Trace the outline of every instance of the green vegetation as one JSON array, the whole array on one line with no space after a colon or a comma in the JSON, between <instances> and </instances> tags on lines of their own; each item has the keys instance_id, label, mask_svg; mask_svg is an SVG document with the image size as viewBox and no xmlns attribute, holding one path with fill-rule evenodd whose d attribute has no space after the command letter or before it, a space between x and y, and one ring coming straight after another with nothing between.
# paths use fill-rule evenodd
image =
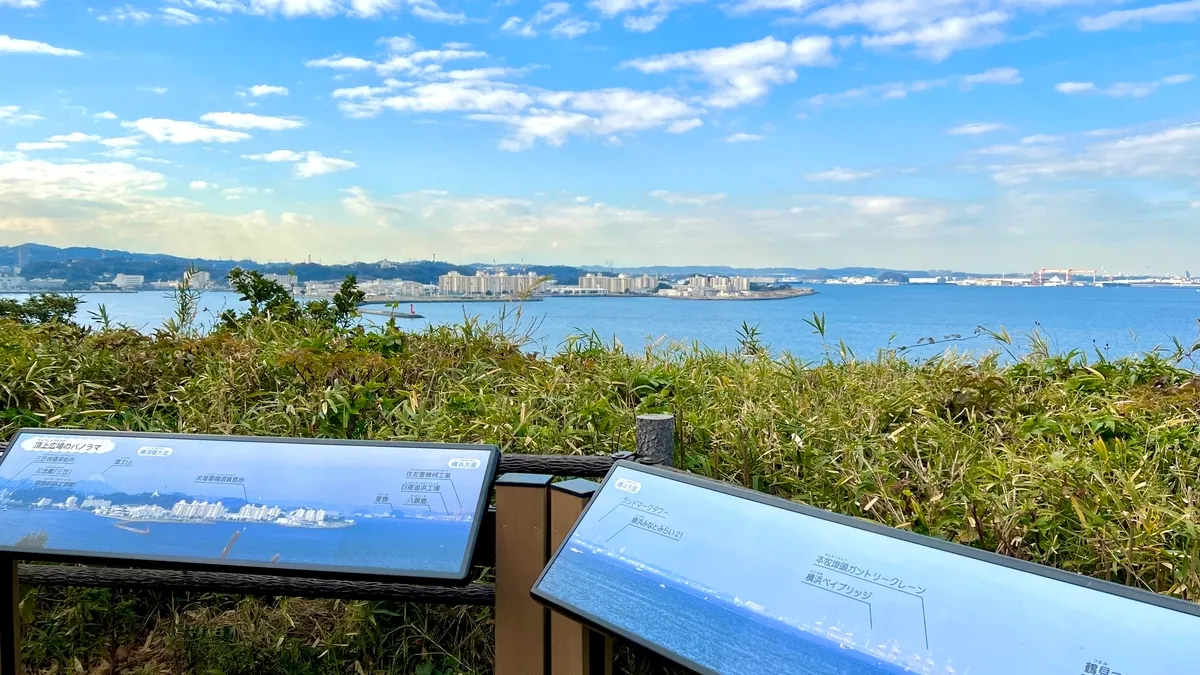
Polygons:
<instances>
[{"instance_id":1,"label":"green vegetation","mask_svg":"<svg viewBox=\"0 0 1200 675\"><path fill-rule=\"evenodd\" d=\"M118 328L92 331L54 320L41 323L0 320L0 434L7 436L23 425L313 437L493 442L512 453L606 453L632 446L635 414L669 411L678 417L679 467L824 508L1193 601L1200 593L1200 382L1188 367L1198 346L1114 361L1079 354L1053 355L1038 337L1017 354L1005 334L985 334L1007 358L946 355L922 361L907 360L895 349L868 360L848 358L836 344L827 345L828 358L812 364L770 354L764 334L744 325L741 353L718 353L678 344L633 352L586 335L572 338L549 358L522 352L520 330L473 322L407 334L393 325L372 333L302 311L272 307L269 287L256 307L202 336L191 327L187 310L155 336ZM25 658L33 672L203 673L454 674L489 672L492 627L489 610L295 599L261 600L225 596L114 592L94 589L27 589ZM813 316L814 339L825 340L825 318Z\"/></svg>"}]
</instances>

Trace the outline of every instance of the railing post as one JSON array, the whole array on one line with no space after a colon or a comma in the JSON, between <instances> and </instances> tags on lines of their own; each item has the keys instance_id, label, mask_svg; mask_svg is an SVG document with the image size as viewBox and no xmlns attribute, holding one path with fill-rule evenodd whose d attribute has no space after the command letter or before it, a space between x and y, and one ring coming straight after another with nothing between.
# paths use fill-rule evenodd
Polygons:
<instances>
[{"instance_id":1,"label":"railing post","mask_svg":"<svg viewBox=\"0 0 1200 675\"><path fill-rule=\"evenodd\" d=\"M551 675L612 675L612 640L563 615L553 612L550 619ZM598 487L597 483L583 479L575 479L552 484L551 489L551 549L556 551L573 527Z\"/></svg>"},{"instance_id":2,"label":"railing post","mask_svg":"<svg viewBox=\"0 0 1200 675\"><path fill-rule=\"evenodd\" d=\"M530 591L549 559L549 504L548 487L553 477L548 475L508 473L501 476L496 481L495 652L495 675L543 675L547 672L549 623L547 610L532 598Z\"/></svg>"},{"instance_id":3,"label":"railing post","mask_svg":"<svg viewBox=\"0 0 1200 675\"><path fill-rule=\"evenodd\" d=\"M674 416L667 414L643 414L636 417L637 455L667 466L674 466L675 434L675 421Z\"/></svg>"},{"instance_id":4,"label":"railing post","mask_svg":"<svg viewBox=\"0 0 1200 675\"><path fill-rule=\"evenodd\" d=\"M19 605L20 599L17 561L11 557L0 555L0 610L3 614L4 620L0 620L0 675L22 675L23 669L21 651L21 621Z\"/></svg>"}]
</instances>

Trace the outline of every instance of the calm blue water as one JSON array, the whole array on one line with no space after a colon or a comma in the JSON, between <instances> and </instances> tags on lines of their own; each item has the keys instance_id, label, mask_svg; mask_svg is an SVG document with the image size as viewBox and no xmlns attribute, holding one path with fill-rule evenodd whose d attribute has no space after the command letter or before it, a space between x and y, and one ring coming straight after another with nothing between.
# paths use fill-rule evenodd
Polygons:
<instances>
[{"instance_id":1,"label":"calm blue water","mask_svg":"<svg viewBox=\"0 0 1200 675\"><path fill-rule=\"evenodd\" d=\"M281 563L288 564L370 568L386 573L402 570L437 572L458 572L464 543L470 524L463 522L441 522L411 519L360 519L352 526L334 529L298 528L267 524L220 522L208 524L148 522L132 522L133 528L149 528L150 534L140 534L113 527L118 521L81 511L22 509L20 518L0 518L0 544L13 545L25 535L39 531L49 534L44 547L49 550L89 550L117 556L128 554L212 559L216 561L236 530L243 531L229 554L229 559L267 563L277 554Z\"/></svg>"},{"instance_id":2,"label":"calm blue water","mask_svg":"<svg viewBox=\"0 0 1200 675\"><path fill-rule=\"evenodd\" d=\"M761 675L768 673L795 675L901 675L905 670L864 654L839 648L835 643L747 613L737 611L727 605L714 603L667 585L660 585L658 579L592 553L576 553L568 549L560 554L538 588L564 601L566 605L579 609L722 675Z\"/></svg>"},{"instance_id":3,"label":"calm blue water","mask_svg":"<svg viewBox=\"0 0 1200 675\"><path fill-rule=\"evenodd\" d=\"M532 334L540 351L554 351L570 333L594 331L605 340L616 339L633 350L658 340L696 341L713 348L737 347L737 331L743 322L758 326L765 341L776 351L787 351L805 358L818 358L824 353L821 341L803 321L815 312L826 315L828 340L834 348L840 338L860 357L871 357L879 348L914 344L922 338L941 339L950 334L971 335L977 326L1008 330L1016 339L1038 328L1057 351L1099 348L1112 357L1169 345L1172 337L1194 342L1200 317L1200 293L1195 289L1165 288L1005 288L938 286L816 286L819 295L788 300L759 302L702 302L649 298L553 298L525 305L518 323L511 304L416 304L416 311L428 319L400 322L412 328L459 322L468 314L496 320L502 310L508 312L507 325ZM79 318L84 321L103 302L114 319L150 331L172 313L172 302L161 291L132 294L85 294ZM222 309L240 307L236 294L211 292L204 297L202 319L210 321ZM984 338L947 345L961 350L986 351L995 347ZM928 356L948 346L920 347L915 353ZM366 317L367 322L382 322L381 317Z\"/></svg>"}]
</instances>

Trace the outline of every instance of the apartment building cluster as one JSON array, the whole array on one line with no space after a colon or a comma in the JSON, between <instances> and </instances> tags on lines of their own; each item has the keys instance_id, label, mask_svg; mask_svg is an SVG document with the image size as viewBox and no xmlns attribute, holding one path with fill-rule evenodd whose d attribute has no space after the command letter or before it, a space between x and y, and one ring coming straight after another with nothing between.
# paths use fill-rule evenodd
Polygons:
<instances>
[{"instance_id":1,"label":"apartment building cluster","mask_svg":"<svg viewBox=\"0 0 1200 675\"><path fill-rule=\"evenodd\" d=\"M535 291L546 292L554 281L540 281L540 277L532 272L521 274L509 274L503 271L492 273L481 270L472 275L465 275L452 271L439 277L438 288L443 295L474 295L483 296L524 295Z\"/></svg>"},{"instance_id":2,"label":"apartment building cluster","mask_svg":"<svg viewBox=\"0 0 1200 675\"><path fill-rule=\"evenodd\" d=\"M588 273L579 279L579 288L584 289L596 289L610 295L620 295L638 293L652 293L659 287L659 277L648 275L635 276L626 274L619 274L615 276L609 276L593 273Z\"/></svg>"},{"instance_id":3,"label":"apartment building cluster","mask_svg":"<svg viewBox=\"0 0 1200 675\"><path fill-rule=\"evenodd\" d=\"M170 513L177 518L190 519L216 520L226 515L228 509L220 502L212 503L194 500L190 503L182 500L175 504Z\"/></svg>"},{"instance_id":4,"label":"apartment building cluster","mask_svg":"<svg viewBox=\"0 0 1200 675\"><path fill-rule=\"evenodd\" d=\"M663 291L662 295L677 297L716 297L742 294L750 291L753 280L749 278L737 276L732 277L696 275L688 278L675 285L672 289Z\"/></svg>"}]
</instances>

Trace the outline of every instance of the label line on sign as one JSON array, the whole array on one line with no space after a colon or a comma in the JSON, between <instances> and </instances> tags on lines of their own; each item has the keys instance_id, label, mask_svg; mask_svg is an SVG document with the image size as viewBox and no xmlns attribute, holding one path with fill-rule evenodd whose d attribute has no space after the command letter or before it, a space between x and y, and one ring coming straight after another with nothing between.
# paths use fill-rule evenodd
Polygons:
<instances>
[{"instance_id":1,"label":"label line on sign","mask_svg":"<svg viewBox=\"0 0 1200 675\"><path fill-rule=\"evenodd\" d=\"M884 584L859 576L846 573L833 567L830 567L823 564L817 564L821 569L843 575L856 580L868 583L913 597L920 601L922 618L922 624L926 649L929 649L929 641L925 605L923 596L913 593L901 590L889 585Z\"/></svg>"},{"instance_id":2,"label":"label line on sign","mask_svg":"<svg viewBox=\"0 0 1200 675\"><path fill-rule=\"evenodd\" d=\"M873 630L873 612L871 603L860 599L847 596L837 592L806 580L804 584L814 588L834 595L838 597L860 603L864 605L868 608L869 625Z\"/></svg>"}]
</instances>

